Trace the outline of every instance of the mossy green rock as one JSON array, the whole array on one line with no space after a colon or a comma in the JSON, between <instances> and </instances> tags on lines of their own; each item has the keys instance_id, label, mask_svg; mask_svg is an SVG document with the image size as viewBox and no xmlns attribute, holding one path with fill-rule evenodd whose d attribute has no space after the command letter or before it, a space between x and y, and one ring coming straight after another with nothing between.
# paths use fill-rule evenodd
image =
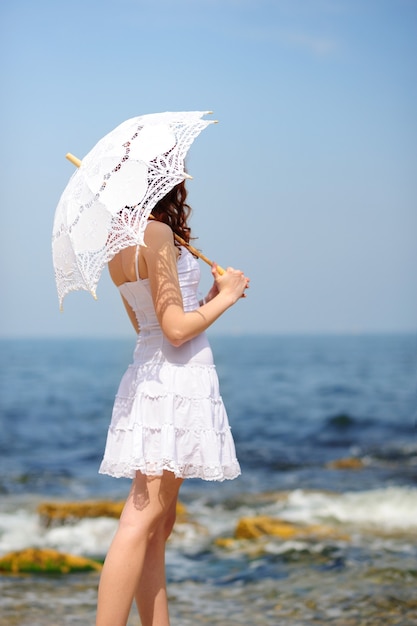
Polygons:
<instances>
[{"instance_id":1,"label":"mossy green rock","mask_svg":"<svg viewBox=\"0 0 417 626\"><path fill-rule=\"evenodd\" d=\"M28 548L23 550L9 553L0 558L0 572L16 574L21 573L64 574L75 572L100 571L103 565L96 561L82 557L59 552L55 550L50 549Z\"/></svg>"}]
</instances>

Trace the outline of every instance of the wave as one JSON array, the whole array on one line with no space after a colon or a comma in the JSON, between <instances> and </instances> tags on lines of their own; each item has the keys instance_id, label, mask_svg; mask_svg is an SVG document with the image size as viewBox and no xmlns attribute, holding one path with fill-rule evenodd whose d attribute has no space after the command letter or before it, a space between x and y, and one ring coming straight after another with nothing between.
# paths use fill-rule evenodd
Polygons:
<instances>
[{"instance_id":1,"label":"wave","mask_svg":"<svg viewBox=\"0 0 417 626\"><path fill-rule=\"evenodd\" d=\"M296 490L290 493L284 504L279 503L276 507L271 507L271 511L290 521L309 523L322 523L327 522L360 527L371 527L380 531L417 531L417 489L402 487L388 487L378 489L338 494L322 492L311 492L300 490Z\"/></svg>"},{"instance_id":2,"label":"wave","mask_svg":"<svg viewBox=\"0 0 417 626\"><path fill-rule=\"evenodd\" d=\"M241 494L234 501L218 502L214 505L209 499L194 499L189 505L189 522L179 524L172 542L173 548L190 552L199 551L219 537L233 536L239 519L246 516L269 516L292 523L308 525L324 524L365 534L371 530L376 535L382 536L388 533L403 533L405 538L417 531L417 489L402 487L389 487L374 490L340 493L298 490L283 492L259 494ZM15 508L10 498L8 509L0 514L0 554L29 547L46 547L74 554L100 558L104 557L117 526L117 520L104 517L93 519L88 518L54 527L45 527L36 511L36 502L24 506L21 501Z\"/></svg>"}]
</instances>

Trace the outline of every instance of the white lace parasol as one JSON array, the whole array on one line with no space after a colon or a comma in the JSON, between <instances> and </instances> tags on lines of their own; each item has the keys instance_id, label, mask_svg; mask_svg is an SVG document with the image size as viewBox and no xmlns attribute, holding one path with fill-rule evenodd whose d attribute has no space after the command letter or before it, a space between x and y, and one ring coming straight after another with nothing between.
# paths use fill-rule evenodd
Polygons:
<instances>
[{"instance_id":1,"label":"white lace parasol","mask_svg":"<svg viewBox=\"0 0 417 626\"><path fill-rule=\"evenodd\" d=\"M96 290L103 267L119 250L132 245L143 244L143 237L148 217L156 203L177 184L188 177L184 162L187 152L193 141L213 120L202 119L208 112L169 112L139 116L125 121L100 140L90 152L83 158L80 166L71 178L61 197L55 212L52 241L53 263L60 307L64 298L70 291L83 289L89 291L96 297Z\"/></svg>"}]
</instances>

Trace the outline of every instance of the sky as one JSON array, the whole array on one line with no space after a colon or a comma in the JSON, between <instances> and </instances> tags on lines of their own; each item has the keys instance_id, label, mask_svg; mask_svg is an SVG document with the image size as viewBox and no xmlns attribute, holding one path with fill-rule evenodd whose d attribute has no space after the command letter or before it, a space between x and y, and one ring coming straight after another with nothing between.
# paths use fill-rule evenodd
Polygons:
<instances>
[{"instance_id":1,"label":"sky","mask_svg":"<svg viewBox=\"0 0 417 626\"><path fill-rule=\"evenodd\" d=\"M242 269L252 279L248 297L235 305L215 324L217 333L347 333L416 332L417 324L417 0L123 0L36 0L2 0L0 7L0 77L2 85L0 227L0 337L131 336L132 332L118 294L104 269L95 301L86 291L67 295L63 314L59 311L51 255L51 234L55 208L74 168L64 157L68 151L82 158L102 136L129 117L160 111L212 110L219 123L208 127L192 144L186 166L193 179L188 185L195 245L220 264ZM202 263L202 294L212 281L209 268Z\"/></svg>"}]
</instances>

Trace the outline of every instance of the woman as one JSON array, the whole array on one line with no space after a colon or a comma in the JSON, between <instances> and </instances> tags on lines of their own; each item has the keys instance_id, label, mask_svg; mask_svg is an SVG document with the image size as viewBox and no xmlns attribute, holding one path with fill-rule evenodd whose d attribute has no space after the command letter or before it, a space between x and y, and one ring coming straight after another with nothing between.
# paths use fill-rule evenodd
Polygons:
<instances>
[{"instance_id":1,"label":"woman","mask_svg":"<svg viewBox=\"0 0 417 626\"><path fill-rule=\"evenodd\" d=\"M100 473L133 478L132 486L121 516L118 528L105 561L99 587L96 626L126 626L133 598L138 606L142 626L169 626L165 571L165 544L174 525L178 492L184 477L198 477L208 480L234 479L240 472L226 413L218 389L218 382L210 348L204 332L216 319L243 296L249 281L242 272L230 268L221 276L213 265L214 284L206 298L198 303L197 294L199 275L198 263L186 248L175 243L173 232L189 242L191 232L186 222L191 209L186 203L185 183L180 183L155 206L145 232L145 246L129 247L119 252L109 263L110 275L120 292L130 319L138 335L133 362L122 379L116 398L103 461L100 468Z\"/></svg>"}]
</instances>

